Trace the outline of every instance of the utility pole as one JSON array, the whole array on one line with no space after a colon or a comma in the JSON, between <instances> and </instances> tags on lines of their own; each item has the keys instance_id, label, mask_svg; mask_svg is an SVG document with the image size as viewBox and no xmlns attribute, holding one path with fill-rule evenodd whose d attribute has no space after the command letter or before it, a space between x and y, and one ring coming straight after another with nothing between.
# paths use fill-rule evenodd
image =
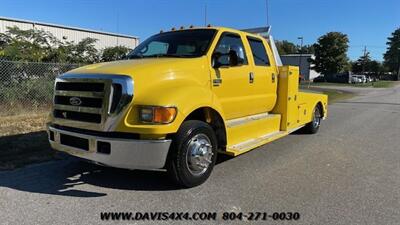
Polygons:
<instances>
[{"instance_id":1,"label":"utility pole","mask_svg":"<svg viewBox=\"0 0 400 225\"><path fill-rule=\"evenodd\" d=\"M363 76L365 73L366 59L367 61L366 55L367 57L367 48L365 45L364 48L363 53L364 51L363 56L363 58L362 71Z\"/></svg>"}]
</instances>

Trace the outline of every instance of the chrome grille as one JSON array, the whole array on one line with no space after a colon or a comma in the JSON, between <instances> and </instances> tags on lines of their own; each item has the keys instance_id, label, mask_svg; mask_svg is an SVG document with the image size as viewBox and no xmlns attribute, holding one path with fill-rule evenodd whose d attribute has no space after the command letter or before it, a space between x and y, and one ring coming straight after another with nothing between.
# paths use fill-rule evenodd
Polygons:
<instances>
[{"instance_id":1,"label":"chrome grille","mask_svg":"<svg viewBox=\"0 0 400 225\"><path fill-rule=\"evenodd\" d=\"M66 74L56 79L53 102L53 122L56 124L80 128L96 130L110 130L115 123L113 122L119 114L132 99L133 95L133 81L129 76L119 75Z\"/></svg>"}]
</instances>

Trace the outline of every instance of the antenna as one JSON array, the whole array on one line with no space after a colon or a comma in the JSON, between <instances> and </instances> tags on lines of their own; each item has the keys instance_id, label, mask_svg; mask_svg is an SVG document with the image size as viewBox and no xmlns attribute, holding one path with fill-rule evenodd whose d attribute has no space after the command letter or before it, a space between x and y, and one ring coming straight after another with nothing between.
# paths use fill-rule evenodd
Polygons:
<instances>
[{"instance_id":1,"label":"antenna","mask_svg":"<svg viewBox=\"0 0 400 225\"><path fill-rule=\"evenodd\" d=\"M207 26L207 3L205 3L204 12L204 26Z\"/></svg>"},{"instance_id":2,"label":"antenna","mask_svg":"<svg viewBox=\"0 0 400 225\"><path fill-rule=\"evenodd\" d=\"M118 34L119 32L119 12L117 8L116 10L116 28ZM118 47L119 45L119 38L117 35L116 44Z\"/></svg>"},{"instance_id":3,"label":"antenna","mask_svg":"<svg viewBox=\"0 0 400 225\"><path fill-rule=\"evenodd\" d=\"M267 26L271 25L269 23L269 6L268 2L269 4L268 0L266 0L266 18Z\"/></svg>"}]
</instances>

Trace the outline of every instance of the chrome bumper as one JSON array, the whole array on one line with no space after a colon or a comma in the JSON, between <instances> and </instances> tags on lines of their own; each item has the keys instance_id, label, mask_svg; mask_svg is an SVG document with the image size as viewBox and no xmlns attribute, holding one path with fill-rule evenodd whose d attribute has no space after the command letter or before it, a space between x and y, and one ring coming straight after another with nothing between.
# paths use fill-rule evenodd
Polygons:
<instances>
[{"instance_id":1,"label":"chrome bumper","mask_svg":"<svg viewBox=\"0 0 400 225\"><path fill-rule=\"evenodd\" d=\"M99 163L108 166L129 169L158 169L164 167L171 142L171 140L136 140L113 138L98 137L84 134L61 130L50 126L48 127L49 141L52 148L56 150L65 152L72 155ZM84 149L64 144L61 144L61 136L65 137L65 135L70 138L78 138L84 142L87 140L87 149ZM110 151L106 153L101 153L98 148L99 142L104 143L108 146Z\"/></svg>"}]
</instances>

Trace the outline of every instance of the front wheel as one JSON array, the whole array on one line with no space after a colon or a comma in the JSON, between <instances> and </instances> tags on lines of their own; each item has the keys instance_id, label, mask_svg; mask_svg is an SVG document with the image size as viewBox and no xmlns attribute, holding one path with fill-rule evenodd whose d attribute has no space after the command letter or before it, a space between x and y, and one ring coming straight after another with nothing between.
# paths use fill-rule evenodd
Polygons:
<instances>
[{"instance_id":1,"label":"front wheel","mask_svg":"<svg viewBox=\"0 0 400 225\"><path fill-rule=\"evenodd\" d=\"M167 164L167 170L172 179L178 184L185 187L193 187L202 184L207 180L211 173L216 161L217 151L217 141L216 136L212 128L207 123L200 121L193 120L191 121L187 121L183 123L175 136L171 145L169 158Z\"/></svg>"},{"instance_id":2,"label":"front wheel","mask_svg":"<svg viewBox=\"0 0 400 225\"><path fill-rule=\"evenodd\" d=\"M314 107L313 116L312 121L305 125L304 130L306 133L313 134L317 133L319 129L321 122L322 117L322 113L321 109L318 105Z\"/></svg>"}]
</instances>

